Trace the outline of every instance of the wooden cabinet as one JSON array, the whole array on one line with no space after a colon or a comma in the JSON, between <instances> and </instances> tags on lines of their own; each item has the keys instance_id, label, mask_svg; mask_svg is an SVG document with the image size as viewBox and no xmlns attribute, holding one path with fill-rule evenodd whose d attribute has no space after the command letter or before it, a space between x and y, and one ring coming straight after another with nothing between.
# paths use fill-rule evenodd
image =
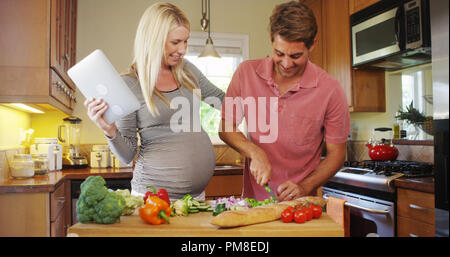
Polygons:
<instances>
[{"instance_id":1,"label":"wooden cabinet","mask_svg":"<svg viewBox=\"0 0 450 257\"><path fill-rule=\"evenodd\" d=\"M76 100L74 95L76 89L73 83L67 75L67 70L76 63L76 16L77 0L1 0L0 5L0 30L3 36L0 42L0 96L0 103L13 103L18 102L30 104L49 105L55 107L68 114L72 112Z\"/></svg>"},{"instance_id":2,"label":"wooden cabinet","mask_svg":"<svg viewBox=\"0 0 450 257\"><path fill-rule=\"evenodd\" d=\"M349 8L350 14L352 14L359 11L363 9L380 1L381 0L349 0Z\"/></svg>"},{"instance_id":3,"label":"wooden cabinet","mask_svg":"<svg viewBox=\"0 0 450 257\"><path fill-rule=\"evenodd\" d=\"M435 226L434 203L434 195L432 194L408 189L398 188L397 195L397 236L402 237L435 237Z\"/></svg>"},{"instance_id":4,"label":"wooden cabinet","mask_svg":"<svg viewBox=\"0 0 450 257\"><path fill-rule=\"evenodd\" d=\"M216 199L223 197L229 197L231 196L240 197L242 193L243 183L243 179L242 175L214 175L205 190L206 198L207 200L211 200Z\"/></svg>"},{"instance_id":5,"label":"wooden cabinet","mask_svg":"<svg viewBox=\"0 0 450 257\"><path fill-rule=\"evenodd\" d=\"M49 237L62 237L66 235L66 231L70 224L70 208L69 204L70 192L70 187L68 183L63 182L52 192L28 193L12 193L0 194L0 221L0 236L13 237Z\"/></svg>"},{"instance_id":6,"label":"wooden cabinet","mask_svg":"<svg viewBox=\"0 0 450 257\"><path fill-rule=\"evenodd\" d=\"M340 82L343 87L346 94L350 111L355 112L385 112L386 108L385 79L385 72L376 70L358 70L352 69L351 61L350 18L350 3L346 0L341 1L329 0L306 0L302 2L311 8L315 14L318 26L318 43L312 53L311 57L311 61L321 67Z\"/></svg>"}]
</instances>

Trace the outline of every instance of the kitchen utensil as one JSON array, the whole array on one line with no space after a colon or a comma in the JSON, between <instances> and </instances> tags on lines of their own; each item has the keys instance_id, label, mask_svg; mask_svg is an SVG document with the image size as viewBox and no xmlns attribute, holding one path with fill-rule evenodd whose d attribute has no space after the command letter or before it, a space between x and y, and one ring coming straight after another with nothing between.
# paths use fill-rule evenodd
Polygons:
<instances>
[{"instance_id":1,"label":"kitchen utensil","mask_svg":"<svg viewBox=\"0 0 450 257\"><path fill-rule=\"evenodd\" d=\"M80 155L80 144L81 128L80 124L82 120L79 117L71 116L64 119L63 118L64 124L58 127L58 138L63 144L63 157L62 164L63 168L88 168L88 163L86 157Z\"/></svg>"},{"instance_id":2,"label":"kitchen utensil","mask_svg":"<svg viewBox=\"0 0 450 257\"><path fill-rule=\"evenodd\" d=\"M273 202L278 202L277 198L274 192L270 187L268 184L266 184L265 189L270 195L271 200L275 201Z\"/></svg>"},{"instance_id":3,"label":"kitchen utensil","mask_svg":"<svg viewBox=\"0 0 450 257\"><path fill-rule=\"evenodd\" d=\"M35 144L31 145L30 148L30 154L47 154L48 160L48 170L50 171L61 170L62 168L62 146L58 143L58 139L56 138L35 138Z\"/></svg>"},{"instance_id":4,"label":"kitchen utensil","mask_svg":"<svg viewBox=\"0 0 450 257\"><path fill-rule=\"evenodd\" d=\"M369 149L369 155L372 160L381 161L391 161L395 160L398 156L399 152L397 148L393 146L392 140L391 138L390 143L386 143L386 139L382 138L380 142L375 140L373 135L372 137L366 145ZM392 128L378 128L374 129L374 135L376 131L384 132L388 131L392 131Z\"/></svg>"}]
</instances>

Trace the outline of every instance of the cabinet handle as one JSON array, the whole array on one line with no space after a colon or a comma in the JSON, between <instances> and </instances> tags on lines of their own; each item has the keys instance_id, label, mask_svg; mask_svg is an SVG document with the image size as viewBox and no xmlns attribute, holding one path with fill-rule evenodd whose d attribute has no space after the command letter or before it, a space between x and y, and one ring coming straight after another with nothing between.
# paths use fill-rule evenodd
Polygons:
<instances>
[{"instance_id":1,"label":"cabinet handle","mask_svg":"<svg viewBox=\"0 0 450 257\"><path fill-rule=\"evenodd\" d=\"M58 203L62 204L65 203L66 199L64 196L62 197L58 197L57 199Z\"/></svg>"},{"instance_id":2,"label":"cabinet handle","mask_svg":"<svg viewBox=\"0 0 450 257\"><path fill-rule=\"evenodd\" d=\"M431 212L433 211L433 209L422 207L414 204L410 204L409 207L413 209L424 211Z\"/></svg>"},{"instance_id":3,"label":"cabinet handle","mask_svg":"<svg viewBox=\"0 0 450 257\"><path fill-rule=\"evenodd\" d=\"M418 237L420 236L410 233L409 236L412 237Z\"/></svg>"}]
</instances>

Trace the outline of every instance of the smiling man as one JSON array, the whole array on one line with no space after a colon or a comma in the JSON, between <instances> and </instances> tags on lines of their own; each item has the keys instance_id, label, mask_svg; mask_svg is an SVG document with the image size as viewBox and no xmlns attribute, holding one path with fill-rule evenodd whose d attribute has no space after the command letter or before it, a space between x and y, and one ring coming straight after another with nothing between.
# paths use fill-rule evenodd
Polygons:
<instances>
[{"instance_id":1,"label":"smiling man","mask_svg":"<svg viewBox=\"0 0 450 257\"><path fill-rule=\"evenodd\" d=\"M243 196L260 200L270 198L263 186L267 184L277 192L278 200L283 201L314 194L316 189L332 177L343 164L345 158L347 138L350 131L350 120L346 97L342 87L338 82L319 67L308 60L317 40L317 25L313 12L307 7L296 0L276 6L270 19L270 27L273 57L243 62L236 71L230 84L222 109L221 139L246 157L244 172L244 181ZM269 119L269 122L276 122L275 126L270 126L271 130L276 128L278 137L273 142L267 143L260 139L271 132L260 128L275 112L277 119ZM245 116L246 121L258 120L254 131L249 131L248 139L237 128ZM255 99L253 108L245 107L240 102L251 98ZM327 155L322 162L320 158L323 141L326 145ZM261 113L265 113L267 117L261 122ZM274 98L278 101L268 101ZM231 102L235 105L230 107Z\"/></svg>"}]
</instances>

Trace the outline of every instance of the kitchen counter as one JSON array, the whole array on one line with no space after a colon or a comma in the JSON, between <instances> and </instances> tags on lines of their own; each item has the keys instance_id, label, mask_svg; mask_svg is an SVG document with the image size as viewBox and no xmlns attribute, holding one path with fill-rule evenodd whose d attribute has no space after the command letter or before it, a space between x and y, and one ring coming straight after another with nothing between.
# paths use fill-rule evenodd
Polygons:
<instances>
[{"instance_id":1,"label":"kitchen counter","mask_svg":"<svg viewBox=\"0 0 450 257\"><path fill-rule=\"evenodd\" d=\"M423 192L430 193L434 194L434 177L423 177L419 178L401 178L395 179L394 184L395 187L410 189Z\"/></svg>"},{"instance_id":2,"label":"kitchen counter","mask_svg":"<svg viewBox=\"0 0 450 257\"><path fill-rule=\"evenodd\" d=\"M291 223L284 223L280 220L252 225L233 228L219 228L209 223L213 217L211 212L202 212L188 216L170 217L170 224L156 225L151 225L144 223L136 212L130 216L122 216L119 223L104 225L106 224L84 224L78 223L68 228L68 236L105 237L111 236L114 237L140 236L157 237L344 237L344 231L342 227L336 223L324 212L320 219L314 219L303 224Z\"/></svg>"},{"instance_id":3,"label":"kitchen counter","mask_svg":"<svg viewBox=\"0 0 450 257\"><path fill-rule=\"evenodd\" d=\"M132 168L123 168L119 169L109 168L104 168L96 169L87 168L85 169L70 169L58 171L52 171L45 175L37 175L31 178L23 179L14 179L12 178L0 180L0 193L25 193L48 192L53 192L65 179L84 179L90 176L94 176L98 175L107 178L132 178Z\"/></svg>"},{"instance_id":4,"label":"kitchen counter","mask_svg":"<svg viewBox=\"0 0 450 257\"><path fill-rule=\"evenodd\" d=\"M70 169L50 172L46 175L36 176L26 179L15 179L11 178L7 179L0 179L0 193L20 193L53 192L65 179L84 179L90 176L94 176L98 175L107 178L133 178L132 168L123 168L119 169L111 168L87 168L85 169ZM214 172L214 176L222 175L242 175L243 168L240 166L226 166L217 166Z\"/></svg>"}]
</instances>

